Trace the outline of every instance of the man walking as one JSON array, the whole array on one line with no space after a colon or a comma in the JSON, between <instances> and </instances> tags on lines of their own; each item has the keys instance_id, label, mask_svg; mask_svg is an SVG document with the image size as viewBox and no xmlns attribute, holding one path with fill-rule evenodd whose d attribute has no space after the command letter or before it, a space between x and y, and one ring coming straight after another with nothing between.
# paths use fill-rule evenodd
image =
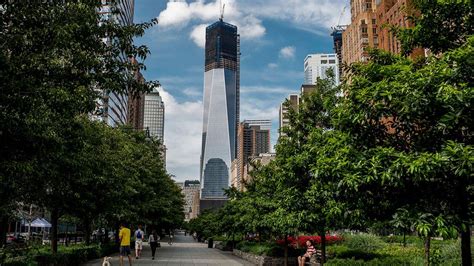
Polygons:
<instances>
[{"instance_id":1,"label":"man walking","mask_svg":"<svg viewBox=\"0 0 474 266\"><path fill-rule=\"evenodd\" d=\"M128 255L129 265L132 266L131 252L130 249L130 241L131 233L130 229L125 227L124 223L121 223L120 226L119 236L120 244L120 265L123 266L123 257Z\"/></svg>"},{"instance_id":2,"label":"man walking","mask_svg":"<svg viewBox=\"0 0 474 266\"><path fill-rule=\"evenodd\" d=\"M139 259L141 256L141 252L143 247L144 233L141 229L141 225L138 225L138 229L136 230L134 235L135 237L135 251L136 259Z\"/></svg>"}]
</instances>

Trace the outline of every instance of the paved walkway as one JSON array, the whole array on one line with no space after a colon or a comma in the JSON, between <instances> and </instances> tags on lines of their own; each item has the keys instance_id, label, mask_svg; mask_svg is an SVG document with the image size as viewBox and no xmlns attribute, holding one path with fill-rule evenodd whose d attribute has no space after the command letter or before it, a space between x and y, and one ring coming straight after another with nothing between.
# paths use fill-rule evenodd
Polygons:
<instances>
[{"instance_id":1,"label":"paved walkway","mask_svg":"<svg viewBox=\"0 0 474 266\"><path fill-rule=\"evenodd\" d=\"M166 238L161 240L161 248L157 248L155 260L152 260L150 247L145 243L142 258L136 260L133 256L132 265L171 265L176 266L187 265L223 265L227 266L248 265L254 265L235 256L230 252L226 252L213 248L214 249L207 248L207 244L198 243L190 236L186 236L182 233L175 234L175 242L170 246L167 242ZM112 255L111 265L114 266L119 265L119 258L118 254ZM85 266L102 265L102 259L98 259L83 265ZM128 259L124 257L124 266L128 266Z\"/></svg>"}]
</instances>

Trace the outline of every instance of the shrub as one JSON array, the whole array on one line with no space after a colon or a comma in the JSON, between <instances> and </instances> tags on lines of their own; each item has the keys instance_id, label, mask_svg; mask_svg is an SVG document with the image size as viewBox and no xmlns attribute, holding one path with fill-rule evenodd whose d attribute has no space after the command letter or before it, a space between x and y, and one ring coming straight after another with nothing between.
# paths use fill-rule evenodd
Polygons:
<instances>
[{"instance_id":1,"label":"shrub","mask_svg":"<svg viewBox=\"0 0 474 266\"><path fill-rule=\"evenodd\" d=\"M400 258L388 257L384 257L386 258L376 258L372 260L368 261L352 259L341 259L337 258L329 260L326 264L326 265L331 266L349 266L347 265L356 266L376 266L397 265L414 265L409 262L405 261Z\"/></svg>"},{"instance_id":2,"label":"shrub","mask_svg":"<svg viewBox=\"0 0 474 266\"><path fill-rule=\"evenodd\" d=\"M316 244L320 245L321 243L321 237L319 236L309 236L301 235L303 236L293 237L288 237L287 241L291 246L296 247L303 247L306 245L306 241L311 240ZM325 235L326 240L326 244L329 245L338 243L342 242L343 238L340 236ZM284 239L280 239L276 241L279 245L284 245L285 241Z\"/></svg>"},{"instance_id":3,"label":"shrub","mask_svg":"<svg viewBox=\"0 0 474 266\"><path fill-rule=\"evenodd\" d=\"M374 235L368 234L358 234L356 235L351 235L345 236L345 244L348 248L358 250L369 252L372 252L378 249L380 249L387 245L378 237Z\"/></svg>"},{"instance_id":4,"label":"shrub","mask_svg":"<svg viewBox=\"0 0 474 266\"><path fill-rule=\"evenodd\" d=\"M17 256L5 258L3 262L0 262L0 265L5 266L17 266L32 265L45 266L80 265L85 262L111 254L118 251L117 247L111 243L107 245L92 245L88 246L82 245L74 245L69 247L59 246L57 254L51 254L48 247L40 247L29 249L28 252Z\"/></svg>"}]
</instances>

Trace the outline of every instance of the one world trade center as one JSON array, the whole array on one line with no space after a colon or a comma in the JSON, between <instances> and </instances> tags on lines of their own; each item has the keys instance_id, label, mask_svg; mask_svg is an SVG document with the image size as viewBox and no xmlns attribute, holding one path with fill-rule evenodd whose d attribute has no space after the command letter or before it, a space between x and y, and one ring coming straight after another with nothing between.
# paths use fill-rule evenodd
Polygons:
<instances>
[{"instance_id":1,"label":"one world trade center","mask_svg":"<svg viewBox=\"0 0 474 266\"><path fill-rule=\"evenodd\" d=\"M202 143L202 149L200 161L200 171L202 188L201 199L224 198L224 189L229 187L231 161L235 159L237 126L239 119L239 102L240 42L236 26L226 23L221 19L206 28L205 61L204 88L204 100Z\"/></svg>"}]
</instances>

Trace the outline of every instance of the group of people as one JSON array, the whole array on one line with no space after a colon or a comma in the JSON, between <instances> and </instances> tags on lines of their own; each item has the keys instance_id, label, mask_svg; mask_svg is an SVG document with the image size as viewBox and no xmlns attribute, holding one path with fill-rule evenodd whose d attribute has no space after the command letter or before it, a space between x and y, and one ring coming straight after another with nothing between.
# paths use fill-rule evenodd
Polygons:
<instances>
[{"instance_id":1,"label":"group of people","mask_svg":"<svg viewBox=\"0 0 474 266\"><path fill-rule=\"evenodd\" d=\"M123 258L128 256L129 264L132 265L132 261L130 245L131 239L131 230L122 223L120 226L119 236L120 246L120 265L123 266ZM135 244L135 258L137 259L141 258L141 254L143 247L143 243L145 239L145 234L142 229L142 225L139 225L137 230L134 232ZM156 250L159 244L160 237L154 229L150 235L149 234L148 240L152 253L152 258L154 261L155 257Z\"/></svg>"}]
</instances>

